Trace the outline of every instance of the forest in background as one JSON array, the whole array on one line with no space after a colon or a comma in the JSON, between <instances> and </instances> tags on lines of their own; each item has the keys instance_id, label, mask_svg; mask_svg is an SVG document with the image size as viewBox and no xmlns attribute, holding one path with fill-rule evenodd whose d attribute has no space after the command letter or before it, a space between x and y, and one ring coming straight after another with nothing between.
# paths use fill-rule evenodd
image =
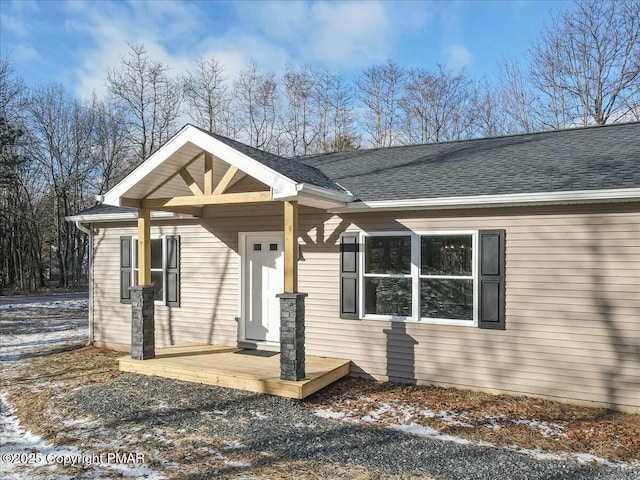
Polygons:
<instances>
[{"instance_id":1,"label":"forest in background","mask_svg":"<svg viewBox=\"0 0 640 480\"><path fill-rule=\"evenodd\" d=\"M31 291L51 286L74 288L86 282L88 237L63 218L95 204L95 195L105 193L187 123L285 157L356 149L438 142L640 120L640 0L609 1L577 1L575 10L560 12L540 34L524 59L507 59L496 66L495 78L472 78L465 70L453 71L439 65L407 69L392 60L365 68L354 82L339 73L293 64L280 73L265 71L252 64L233 78L225 76L225 66L214 58L200 59L191 71L176 72L149 56L143 45L130 44L128 54L104 74L109 94L103 98L79 99L61 85L30 86L14 72L10 58L0 58L0 288Z\"/></svg>"}]
</instances>

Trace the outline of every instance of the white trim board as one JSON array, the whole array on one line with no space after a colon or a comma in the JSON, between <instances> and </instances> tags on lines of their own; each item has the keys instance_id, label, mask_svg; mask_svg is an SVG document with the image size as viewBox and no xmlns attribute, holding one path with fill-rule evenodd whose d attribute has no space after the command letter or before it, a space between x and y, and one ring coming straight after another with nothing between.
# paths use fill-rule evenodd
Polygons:
<instances>
[{"instance_id":1,"label":"white trim board","mask_svg":"<svg viewBox=\"0 0 640 480\"><path fill-rule=\"evenodd\" d=\"M349 203L343 207L336 208L328 210L332 213L362 212L378 210L416 210L494 207L503 206L521 206L555 204L568 204L640 201L640 188L629 188L625 189L590 190L559 192L525 193L519 194L489 195L393 200Z\"/></svg>"}]
</instances>

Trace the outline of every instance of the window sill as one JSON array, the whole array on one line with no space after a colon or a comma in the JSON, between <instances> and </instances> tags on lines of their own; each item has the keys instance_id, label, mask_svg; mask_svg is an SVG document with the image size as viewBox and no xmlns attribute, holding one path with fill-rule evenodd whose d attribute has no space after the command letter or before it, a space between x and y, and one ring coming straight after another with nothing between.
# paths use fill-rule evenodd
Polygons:
<instances>
[{"instance_id":1,"label":"window sill","mask_svg":"<svg viewBox=\"0 0 640 480\"><path fill-rule=\"evenodd\" d=\"M424 319L416 320L411 317L401 317L395 316L375 315L369 314L361 317L360 320L367 320L404 323L420 324L435 325L452 326L473 327L477 327L477 321L448 319Z\"/></svg>"}]
</instances>

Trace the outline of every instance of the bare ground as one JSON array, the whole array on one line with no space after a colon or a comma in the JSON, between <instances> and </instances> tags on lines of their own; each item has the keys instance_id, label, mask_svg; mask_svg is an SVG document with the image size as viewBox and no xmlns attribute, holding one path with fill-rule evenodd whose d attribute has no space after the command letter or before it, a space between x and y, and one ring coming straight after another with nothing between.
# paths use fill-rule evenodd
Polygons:
<instances>
[{"instance_id":1,"label":"bare ground","mask_svg":"<svg viewBox=\"0 0 640 480\"><path fill-rule=\"evenodd\" d=\"M2 389L24 428L55 444L79 447L86 453L103 453L117 448L122 451L145 450L150 460L150 467L169 478L206 478L214 472L222 478L310 479L335 478L372 479L426 478L409 471L399 476L356 465L322 461L305 461L264 458L264 453L245 448L233 448L235 438L221 438L201 432L186 432L171 426L154 425L152 430L144 427L99 421L73 407L68 400L81 389L104 384L118 377L117 360L121 353L88 347L24 360L3 375ZM304 403L309 410L334 413L344 420L385 426L412 423L427 426L447 434L477 442L483 441L502 446L513 445L550 452L584 452L615 462L640 465L640 416L597 409L571 406L554 402L505 395L497 396L467 391L431 387L401 386L355 379L346 379L320 392ZM56 471L81 478L91 478L90 472L77 467L57 467ZM46 476L51 470L42 469L36 472Z\"/></svg>"}]
</instances>

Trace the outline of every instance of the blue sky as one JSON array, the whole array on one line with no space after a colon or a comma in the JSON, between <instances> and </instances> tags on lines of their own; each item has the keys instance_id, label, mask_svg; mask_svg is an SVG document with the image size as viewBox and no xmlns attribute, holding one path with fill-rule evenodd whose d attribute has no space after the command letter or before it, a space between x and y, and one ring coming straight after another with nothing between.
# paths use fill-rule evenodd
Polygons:
<instances>
[{"instance_id":1,"label":"blue sky","mask_svg":"<svg viewBox=\"0 0 640 480\"><path fill-rule=\"evenodd\" d=\"M118 64L119 58L127 52L127 42L143 43L152 57L169 65L175 74L190 68L198 58L214 56L225 66L226 75L231 78L253 59L262 68L279 72L288 64L303 64L344 73L349 79L355 76L365 67L391 59L406 67L434 68L440 63L454 69L466 67L473 77L492 76L497 62L504 58L522 59L531 43L559 8L573 8L571 3L556 1L408 1L280 2L238 1L230 2L153 0L149 1L70 0L66 1L0 0L0 49L3 56L8 56L16 69L29 86L59 82L78 97L88 97L95 91L100 95L105 92L106 70Z\"/></svg>"}]
</instances>

